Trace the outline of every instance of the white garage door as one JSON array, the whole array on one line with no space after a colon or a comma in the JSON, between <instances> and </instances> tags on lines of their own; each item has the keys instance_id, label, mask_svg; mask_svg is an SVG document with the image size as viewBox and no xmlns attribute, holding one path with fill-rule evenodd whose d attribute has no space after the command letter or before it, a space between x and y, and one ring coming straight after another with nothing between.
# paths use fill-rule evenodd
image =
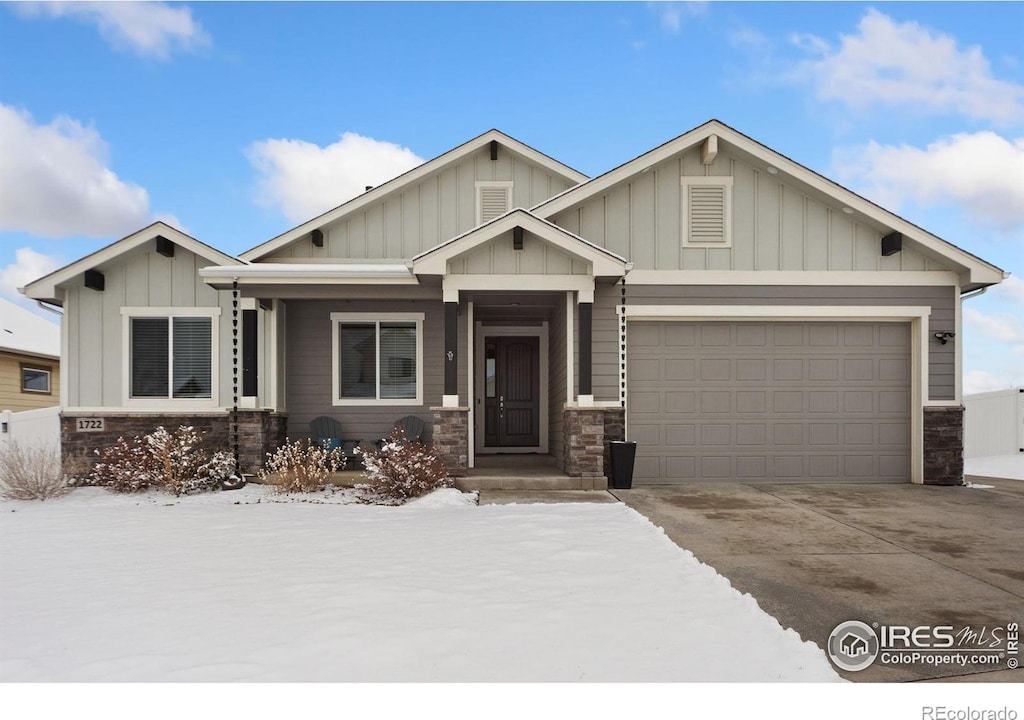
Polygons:
<instances>
[{"instance_id":1,"label":"white garage door","mask_svg":"<svg viewBox=\"0 0 1024 720\"><path fill-rule=\"evenodd\" d=\"M864 322L729 322L633 321L628 327L628 436L638 442L634 481L640 485L716 480L791 482L909 482L910 472L911 346L909 324Z\"/></svg>"}]
</instances>

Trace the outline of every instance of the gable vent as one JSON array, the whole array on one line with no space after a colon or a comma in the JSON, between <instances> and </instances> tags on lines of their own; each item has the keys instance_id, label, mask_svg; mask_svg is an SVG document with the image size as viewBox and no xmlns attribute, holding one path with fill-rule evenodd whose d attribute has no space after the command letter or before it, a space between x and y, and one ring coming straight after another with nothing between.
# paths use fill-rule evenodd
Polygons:
<instances>
[{"instance_id":1,"label":"gable vent","mask_svg":"<svg viewBox=\"0 0 1024 720\"><path fill-rule=\"evenodd\" d=\"M697 179L683 178L683 209L684 245L711 247L730 247L731 178L703 178Z\"/></svg>"},{"instance_id":2,"label":"gable vent","mask_svg":"<svg viewBox=\"0 0 1024 720\"><path fill-rule=\"evenodd\" d=\"M508 212L511 208L512 183L503 181L479 181L477 185L477 224L485 223Z\"/></svg>"}]
</instances>

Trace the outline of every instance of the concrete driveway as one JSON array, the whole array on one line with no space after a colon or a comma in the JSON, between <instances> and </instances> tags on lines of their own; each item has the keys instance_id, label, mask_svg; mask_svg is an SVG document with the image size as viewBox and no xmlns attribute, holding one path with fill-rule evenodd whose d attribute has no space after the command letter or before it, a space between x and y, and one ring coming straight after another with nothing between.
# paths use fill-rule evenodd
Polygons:
<instances>
[{"instance_id":1,"label":"concrete driveway","mask_svg":"<svg viewBox=\"0 0 1024 720\"><path fill-rule=\"evenodd\" d=\"M664 529L672 540L730 579L735 587L754 596L764 610L824 649L833 627L848 619L883 625L935 625L970 626L974 630L1024 622L1024 481L985 481L992 489L906 485L776 485L700 484L610 491ZM876 664L858 673L841 671L842 676L855 681L903 681L958 677L971 680L1024 682L1024 669L1008 670L1004 659L997 668L977 665L966 667L918 665L898 666Z\"/></svg>"}]
</instances>

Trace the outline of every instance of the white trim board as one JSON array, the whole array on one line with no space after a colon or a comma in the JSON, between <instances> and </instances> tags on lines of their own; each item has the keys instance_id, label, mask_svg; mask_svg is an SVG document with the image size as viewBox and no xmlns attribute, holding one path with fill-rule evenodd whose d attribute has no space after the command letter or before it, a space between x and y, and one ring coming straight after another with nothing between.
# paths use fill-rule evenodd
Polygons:
<instances>
[{"instance_id":1,"label":"white trim board","mask_svg":"<svg viewBox=\"0 0 1024 720\"><path fill-rule=\"evenodd\" d=\"M520 208L516 208L488 222L416 255L411 261L412 273L419 275L446 275L448 271L448 261L492 241L499 236L518 227L547 243L588 264L590 275L618 277L626 273L631 265L626 259L610 251Z\"/></svg>"},{"instance_id":2,"label":"white trim board","mask_svg":"<svg viewBox=\"0 0 1024 720\"><path fill-rule=\"evenodd\" d=\"M123 406L133 411L145 408L160 408L169 413L187 412L191 408L208 409L219 406L220 354L220 317L223 310L219 307L190 307L184 306L168 307L122 306L119 311L122 319L121 356L122 365L121 394ZM131 393L131 319L136 318L171 318L175 317L209 317L211 321L211 395L210 399L184 398L172 398L173 384L169 377L167 398L132 398ZM169 362L169 374L173 372L173 365ZM173 338L173 327L171 327L169 338ZM173 353L170 346L168 352Z\"/></svg>"},{"instance_id":3,"label":"white trim board","mask_svg":"<svg viewBox=\"0 0 1024 720\"><path fill-rule=\"evenodd\" d=\"M576 292L579 298L578 302L594 302L594 277L590 275L451 275L443 277L442 284L444 302L458 302L460 291L561 291Z\"/></svg>"},{"instance_id":4,"label":"white trim board","mask_svg":"<svg viewBox=\"0 0 1024 720\"><path fill-rule=\"evenodd\" d=\"M424 352L424 313L378 313L356 312L330 312L332 347L331 369L332 375L332 405L337 406L372 407L379 406L422 406L424 394L423 380L424 374L423 364ZM340 398L339 334L338 327L341 322L358 323L374 323L376 327L375 343L377 344L376 359L376 392L379 393L380 371L379 322L414 322L416 326L416 396L412 398Z\"/></svg>"},{"instance_id":5,"label":"white trim board","mask_svg":"<svg viewBox=\"0 0 1024 720\"><path fill-rule=\"evenodd\" d=\"M63 306L63 299L56 298L57 286L68 281L89 269L94 269L123 255L155 239L158 235L162 235L184 249L210 261L224 266L243 267L245 263L203 243L162 222L158 221L91 254L28 284L23 290L26 296L34 299L46 301Z\"/></svg>"},{"instance_id":6,"label":"white trim board","mask_svg":"<svg viewBox=\"0 0 1024 720\"><path fill-rule=\"evenodd\" d=\"M911 323L911 482L919 484L924 483L923 432L923 413L926 406L943 407L943 401L928 402L928 353L929 343L928 320L932 308L925 306L816 306L657 306L631 305L626 307L627 328L629 322L670 321L734 322L739 321L800 322L886 322ZM621 318L622 310L620 305L617 312Z\"/></svg>"},{"instance_id":7,"label":"white trim board","mask_svg":"<svg viewBox=\"0 0 1024 720\"><path fill-rule=\"evenodd\" d=\"M942 286L959 287L959 276L951 271L753 271L656 270L634 269L627 274L627 283L631 285L664 285L779 286Z\"/></svg>"}]
</instances>

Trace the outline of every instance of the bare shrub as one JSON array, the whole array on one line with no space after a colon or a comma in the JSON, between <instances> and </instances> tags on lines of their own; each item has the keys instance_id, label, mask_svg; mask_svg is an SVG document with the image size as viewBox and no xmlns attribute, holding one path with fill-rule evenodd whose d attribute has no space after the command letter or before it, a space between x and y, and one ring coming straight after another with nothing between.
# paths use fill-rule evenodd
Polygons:
<instances>
[{"instance_id":1,"label":"bare shrub","mask_svg":"<svg viewBox=\"0 0 1024 720\"><path fill-rule=\"evenodd\" d=\"M453 483L447 476L444 466L433 450L418 442L407 442L401 430L396 430L389 440L385 441L378 450L363 452L364 474L368 482L357 486L369 495L371 500L384 503L398 504L440 488L451 487Z\"/></svg>"},{"instance_id":2,"label":"bare shrub","mask_svg":"<svg viewBox=\"0 0 1024 720\"><path fill-rule=\"evenodd\" d=\"M116 492L128 493L145 491L151 488L163 489L177 495L216 490L220 480L231 472L234 466L232 458L223 452L218 452L211 456L200 446L201 435L192 426L180 426L172 433L161 427L148 435L121 438L113 445L99 452L100 459L93 469L93 477L95 484L107 487Z\"/></svg>"},{"instance_id":3,"label":"bare shrub","mask_svg":"<svg viewBox=\"0 0 1024 720\"><path fill-rule=\"evenodd\" d=\"M211 457L200 445L201 436L192 426L180 426L172 433L161 427L144 438L157 480L156 484L175 495L187 494L215 490L219 485L219 481L233 469L233 458L220 451Z\"/></svg>"},{"instance_id":4,"label":"bare shrub","mask_svg":"<svg viewBox=\"0 0 1024 720\"><path fill-rule=\"evenodd\" d=\"M36 499L43 500L64 495L70 490L62 468L59 450L51 444L11 441L0 446L0 495L8 499L29 500Z\"/></svg>"},{"instance_id":5,"label":"bare shrub","mask_svg":"<svg viewBox=\"0 0 1024 720\"><path fill-rule=\"evenodd\" d=\"M287 441L272 454L268 453L265 467L259 470L258 477L260 482L275 484L279 492L314 492L324 489L331 474L345 462L339 450L329 450L323 446L308 439L303 439L292 442Z\"/></svg>"}]
</instances>

